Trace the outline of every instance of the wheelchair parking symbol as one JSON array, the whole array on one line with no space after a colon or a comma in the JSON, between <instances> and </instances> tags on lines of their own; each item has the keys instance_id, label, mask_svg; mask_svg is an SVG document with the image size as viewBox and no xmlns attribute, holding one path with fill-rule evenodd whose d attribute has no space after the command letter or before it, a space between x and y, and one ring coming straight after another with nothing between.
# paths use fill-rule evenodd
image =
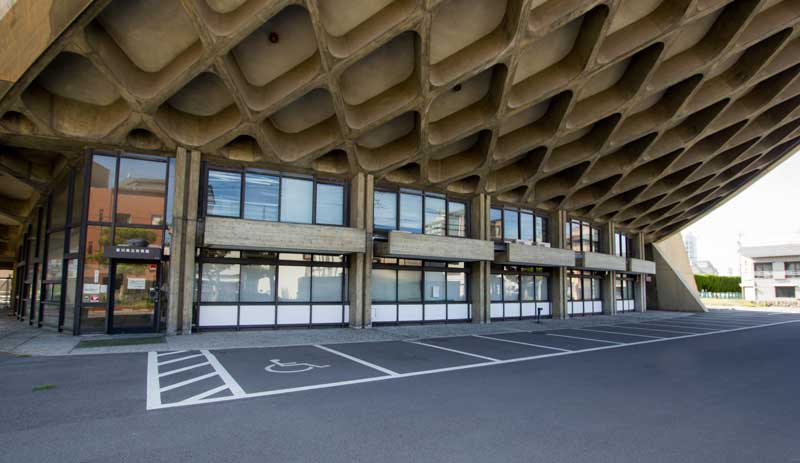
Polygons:
<instances>
[{"instance_id":1,"label":"wheelchair parking symbol","mask_svg":"<svg viewBox=\"0 0 800 463\"><path fill-rule=\"evenodd\" d=\"M265 371L272 373L300 373L309 371L316 369L326 368L331 365L317 365L308 363L290 362L281 363L280 359L270 359L271 364L265 367Z\"/></svg>"}]
</instances>

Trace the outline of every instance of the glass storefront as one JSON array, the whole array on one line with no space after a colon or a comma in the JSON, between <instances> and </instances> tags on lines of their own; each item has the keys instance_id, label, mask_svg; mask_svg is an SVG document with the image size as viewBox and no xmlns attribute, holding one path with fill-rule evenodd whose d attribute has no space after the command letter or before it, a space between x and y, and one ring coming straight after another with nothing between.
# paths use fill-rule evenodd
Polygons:
<instances>
[{"instance_id":1,"label":"glass storefront","mask_svg":"<svg viewBox=\"0 0 800 463\"><path fill-rule=\"evenodd\" d=\"M493 265L490 279L491 319L516 319L551 316L550 291L549 292L550 274L548 270L542 267L510 266Z\"/></svg>"},{"instance_id":2,"label":"glass storefront","mask_svg":"<svg viewBox=\"0 0 800 463\"><path fill-rule=\"evenodd\" d=\"M603 276L601 272L572 269L567 272L568 306L568 312L570 316L580 315L603 314L601 285Z\"/></svg>"}]
</instances>

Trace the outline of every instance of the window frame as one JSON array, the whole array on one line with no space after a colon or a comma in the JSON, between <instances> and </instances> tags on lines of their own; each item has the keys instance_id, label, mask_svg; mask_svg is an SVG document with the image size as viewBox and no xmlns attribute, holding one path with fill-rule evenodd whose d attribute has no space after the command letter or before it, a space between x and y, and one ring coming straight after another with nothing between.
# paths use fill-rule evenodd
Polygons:
<instances>
[{"instance_id":1,"label":"window frame","mask_svg":"<svg viewBox=\"0 0 800 463\"><path fill-rule=\"evenodd\" d=\"M754 278L759 279L772 279L774 274L773 271L772 262L754 262ZM768 267L768 270L759 270L760 265L762 267Z\"/></svg>"},{"instance_id":2,"label":"window frame","mask_svg":"<svg viewBox=\"0 0 800 463\"><path fill-rule=\"evenodd\" d=\"M395 274L394 281L395 285L395 300L371 300L372 304L396 304L401 305L414 304L429 305L444 304L470 304L470 267L466 265L459 267L451 266L449 262L409 259L385 258L375 257L372 262L371 271L378 270L393 270ZM400 301L400 280L399 271L417 271L421 273L419 282L421 298L417 301ZM445 277L444 281L445 295L444 299L438 300L426 300L425 289L427 272L445 272ZM450 297L448 285L448 275L457 273L464 274L465 300L458 300ZM421 265L403 265L400 261L418 261ZM387 263L386 260L395 260L397 263Z\"/></svg>"},{"instance_id":3,"label":"window frame","mask_svg":"<svg viewBox=\"0 0 800 463\"><path fill-rule=\"evenodd\" d=\"M400 204L401 194L417 195L421 197L421 216L422 220L420 233L408 232L410 233L431 236L439 236L457 238L469 238L470 234L470 204L468 199L463 197L431 191L410 189L401 187L397 188L382 185L375 187L374 192L394 194L395 214L395 221L394 228L387 228L374 226L374 232L379 235L400 230L401 217L402 215ZM445 204L444 225L444 235L439 235L426 233L427 224L426 209L426 197L430 197L444 200ZM465 227L463 236L450 234L451 228L451 203L458 203L464 206ZM373 222L374 220L374 196L373 198Z\"/></svg>"},{"instance_id":4,"label":"window frame","mask_svg":"<svg viewBox=\"0 0 800 463\"><path fill-rule=\"evenodd\" d=\"M551 274L544 267L538 266L491 265L490 275L501 275L502 288L500 293L501 299L492 299L490 294L490 303L551 303L549 286L551 281ZM515 300L507 300L505 296L505 275L517 275L517 280L519 283L518 298ZM523 299L523 291L522 286L523 276L533 276L533 299ZM536 277L544 277L548 288L547 295L547 299L542 299L536 287Z\"/></svg>"},{"instance_id":5,"label":"window frame","mask_svg":"<svg viewBox=\"0 0 800 463\"><path fill-rule=\"evenodd\" d=\"M550 238L549 224L550 218L547 214L533 209L518 208L509 206L490 207L490 232L493 236L490 238L496 242L505 242L512 239L506 237L505 229L506 223L505 219L506 213L515 214L517 219L517 236L516 241L522 241L523 215L531 215L533 220L532 224L533 230L533 243L537 243L541 242L537 238L537 220L542 220L542 243L551 243ZM499 229L501 233L499 237L495 236L491 222L491 213L498 210L500 214L500 222Z\"/></svg>"},{"instance_id":6,"label":"window frame","mask_svg":"<svg viewBox=\"0 0 800 463\"><path fill-rule=\"evenodd\" d=\"M201 210L204 217L214 217L276 223L329 226L336 227L349 227L349 191L346 181L330 177L300 174L266 169L244 168L237 168L225 166L221 166L205 163L203 170L203 178L201 196ZM276 177L278 181L277 221L257 219L245 219L246 178L248 174ZM239 208L238 216L223 216L208 213L208 178L211 171L238 174L240 183ZM283 221L281 217L283 186L283 178L298 180L312 181L311 212L311 223ZM342 224L317 223L317 209L318 185L334 185L342 187Z\"/></svg>"},{"instance_id":7,"label":"window frame","mask_svg":"<svg viewBox=\"0 0 800 463\"><path fill-rule=\"evenodd\" d=\"M570 249L576 252L591 252L600 253L604 252L602 244L602 231L600 227L588 221L577 218L569 218L565 223L564 237L565 241L565 249ZM573 243L572 234L574 225L577 225L577 245L578 249L575 249L576 243ZM584 249L584 243L589 243L589 249ZM588 230L588 237L584 235L584 230ZM595 232L598 238L595 242L594 238Z\"/></svg>"}]
</instances>

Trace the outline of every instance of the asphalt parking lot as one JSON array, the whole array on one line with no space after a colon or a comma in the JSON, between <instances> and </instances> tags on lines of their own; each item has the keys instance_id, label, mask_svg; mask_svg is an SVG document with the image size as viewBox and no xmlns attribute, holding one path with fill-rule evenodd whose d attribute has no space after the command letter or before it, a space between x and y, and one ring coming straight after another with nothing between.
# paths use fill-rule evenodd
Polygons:
<instances>
[{"instance_id":1,"label":"asphalt parking lot","mask_svg":"<svg viewBox=\"0 0 800 463\"><path fill-rule=\"evenodd\" d=\"M800 316L738 313L710 313L670 319L539 332L513 331L498 334L399 341L262 348L59 357L0 358L0 449L0 461L162 462L369 461L660 462L799 462L800 450L796 427L800 413L798 353L800 346ZM31 388L48 383L54 387L34 393Z\"/></svg>"}]
</instances>

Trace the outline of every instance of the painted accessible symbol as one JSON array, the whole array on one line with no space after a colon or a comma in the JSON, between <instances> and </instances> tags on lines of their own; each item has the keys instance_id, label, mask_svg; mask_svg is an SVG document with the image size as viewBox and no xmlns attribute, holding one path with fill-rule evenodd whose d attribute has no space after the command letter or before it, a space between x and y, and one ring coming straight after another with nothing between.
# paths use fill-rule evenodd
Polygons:
<instances>
[{"instance_id":1,"label":"painted accessible symbol","mask_svg":"<svg viewBox=\"0 0 800 463\"><path fill-rule=\"evenodd\" d=\"M327 368L331 365L317 365L308 363L290 362L281 363L280 359L270 359L271 364L265 367L265 371L272 373L300 373L309 371L315 369Z\"/></svg>"}]
</instances>

